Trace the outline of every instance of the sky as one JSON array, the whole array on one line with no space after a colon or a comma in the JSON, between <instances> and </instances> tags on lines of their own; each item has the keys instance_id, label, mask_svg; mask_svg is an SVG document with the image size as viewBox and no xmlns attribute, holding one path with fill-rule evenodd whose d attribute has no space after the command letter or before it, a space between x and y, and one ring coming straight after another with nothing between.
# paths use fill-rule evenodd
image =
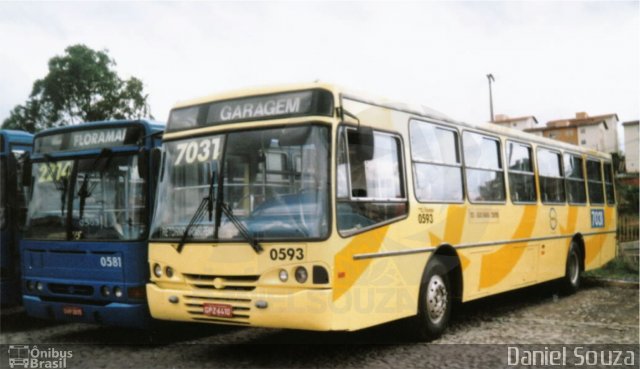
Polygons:
<instances>
[{"instance_id":1,"label":"sky","mask_svg":"<svg viewBox=\"0 0 640 369\"><path fill-rule=\"evenodd\" d=\"M99 50L106 49L117 64L116 70L123 79L135 76L144 82L153 117L165 121L172 105L179 101L240 88L320 80L400 101L424 105L466 122L484 122L489 121L488 72L496 77L493 85L494 113L512 116L534 115L543 124L550 120L572 117L582 110L592 115L617 113L621 121L637 120L640 116L640 1L630 2L224 2L0 2L0 121L4 120L14 106L26 102L34 81L47 75L47 61L70 45L80 43Z\"/></svg>"}]
</instances>

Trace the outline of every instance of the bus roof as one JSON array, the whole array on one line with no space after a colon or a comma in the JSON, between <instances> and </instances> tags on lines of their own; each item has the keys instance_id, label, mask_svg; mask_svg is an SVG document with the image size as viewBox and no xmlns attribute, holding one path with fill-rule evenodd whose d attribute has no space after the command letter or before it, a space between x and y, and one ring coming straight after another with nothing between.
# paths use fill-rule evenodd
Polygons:
<instances>
[{"instance_id":1,"label":"bus roof","mask_svg":"<svg viewBox=\"0 0 640 369\"><path fill-rule=\"evenodd\" d=\"M70 125L46 129L35 134L36 138L45 135L68 132L71 131L89 129L106 126L113 126L135 124L140 124L145 127L146 135L148 135L163 131L165 127L164 123L145 119L134 119L130 120L111 120L103 121L87 122L75 125Z\"/></svg>"},{"instance_id":2,"label":"bus roof","mask_svg":"<svg viewBox=\"0 0 640 369\"><path fill-rule=\"evenodd\" d=\"M6 142L13 143L17 143L22 144L31 145L33 140L33 134L28 132L19 130L14 130L4 129L0 130L0 134Z\"/></svg>"},{"instance_id":3,"label":"bus roof","mask_svg":"<svg viewBox=\"0 0 640 369\"><path fill-rule=\"evenodd\" d=\"M499 135L525 142L532 142L542 145L610 160L612 155L591 149L539 136L512 128L505 127L490 123L472 123L456 120L438 111L426 106L418 104L408 104L351 90L335 84L319 82L306 83L258 87L235 90L178 102L172 107L175 109L203 104L215 101L229 100L244 97L314 89L322 89L331 91L338 107L342 99L352 100L414 115L418 118L424 118L460 127L482 131L489 134Z\"/></svg>"}]
</instances>

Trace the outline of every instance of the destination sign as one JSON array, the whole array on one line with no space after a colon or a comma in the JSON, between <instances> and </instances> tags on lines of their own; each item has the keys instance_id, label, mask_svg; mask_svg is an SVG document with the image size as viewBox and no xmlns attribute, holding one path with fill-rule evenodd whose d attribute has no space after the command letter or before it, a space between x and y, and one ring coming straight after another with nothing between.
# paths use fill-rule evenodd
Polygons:
<instances>
[{"instance_id":1,"label":"destination sign","mask_svg":"<svg viewBox=\"0 0 640 369\"><path fill-rule=\"evenodd\" d=\"M172 131L210 125L217 125L227 123L310 115L318 115L331 116L333 112L333 102L332 95L329 91L321 90L302 91L258 96L214 102L197 106L175 109L171 113L167 127L167 131Z\"/></svg>"},{"instance_id":2,"label":"destination sign","mask_svg":"<svg viewBox=\"0 0 640 369\"><path fill-rule=\"evenodd\" d=\"M43 136L35 138L34 148L35 152L42 153L47 153L57 151L74 151L108 147L130 145L137 145L140 137L141 130L136 126L130 126L128 127L110 127L81 130Z\"/></svg>"}]
</instances>

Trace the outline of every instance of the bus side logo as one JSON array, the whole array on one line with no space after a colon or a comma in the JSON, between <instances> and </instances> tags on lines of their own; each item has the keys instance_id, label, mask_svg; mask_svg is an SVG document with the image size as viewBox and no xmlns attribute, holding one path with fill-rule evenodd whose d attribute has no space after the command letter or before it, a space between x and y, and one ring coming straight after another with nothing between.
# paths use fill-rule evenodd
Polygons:
<instances>
[{"instance_id":1,"label":"bus side logo","mask_svg":"<svg viewBox=\"0 0 640 369\"><path fill-rule=\"evenodd\" d=\"M602 209L592 209L591 212L591 227L594 228L604 228L605 224L604 217L604 210Z\"/></svg>"}]
</instances>

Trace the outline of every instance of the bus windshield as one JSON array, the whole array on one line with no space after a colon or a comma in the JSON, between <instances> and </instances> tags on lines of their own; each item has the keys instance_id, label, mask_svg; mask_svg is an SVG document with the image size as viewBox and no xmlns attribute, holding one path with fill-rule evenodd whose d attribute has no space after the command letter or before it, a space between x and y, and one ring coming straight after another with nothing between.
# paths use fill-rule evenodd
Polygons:
<instances>
[{"instance_id":1,"label":"bus windshield","mask_svg":"<svg viewBox=\"0 0 640 369\"><path fill-rule=\"evenodd\" d=\"M34 163L34 183L27 223L27 238L64 240L70 238L74 240L137 240L142 238L146 231L146 209L145 182L139 175L138 166L138 157L135 153L127 155L112 155L69 160Z\"/></svg>"},{"instance_id":2,"label":"bus windshield","mask_svg":"<svg viewBox=\"0 0 640 369\"><path fill-rule=\"evenodd\" d=\"M254 130L165 142L164 170L161 176L151 237L155 239L197 241L228 240L247 241L239 228L244 227L251 237L261 240L322 238L328 236L329 140L329 128L316 125L306 125L296 127ZM214 196L209 204L202 203L210 196ZM211 211L198 211L207 208Z\"/></svg>"}]
</instances>

